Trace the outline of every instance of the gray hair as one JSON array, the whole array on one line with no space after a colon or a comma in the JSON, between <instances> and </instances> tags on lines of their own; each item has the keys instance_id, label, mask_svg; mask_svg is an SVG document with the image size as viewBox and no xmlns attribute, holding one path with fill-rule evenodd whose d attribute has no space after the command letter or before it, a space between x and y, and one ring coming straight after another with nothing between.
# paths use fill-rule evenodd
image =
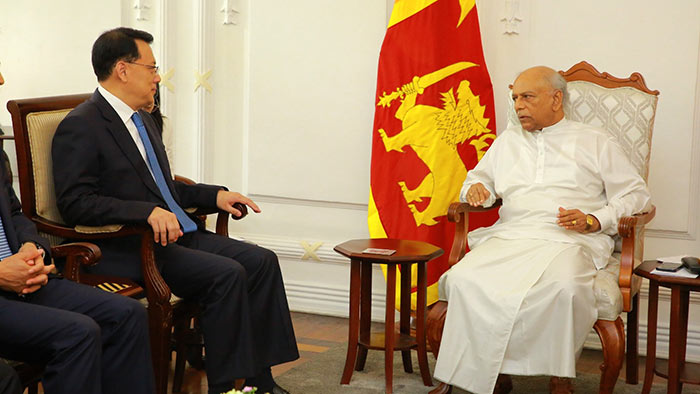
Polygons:
<instances>
[{"instance_id":1,"label":"gray hair","mask_svg":"<svg viewBox=\"0 0 700 394\"><path fill-rule=\"evenodd\" d=\"M567 82L561 74L557 72L553 72L548 79L550 84L554 90L558 90L562 92L562 108L567 108L569 101L569 94L567 88Z\"/></svg>"}]
</instances>

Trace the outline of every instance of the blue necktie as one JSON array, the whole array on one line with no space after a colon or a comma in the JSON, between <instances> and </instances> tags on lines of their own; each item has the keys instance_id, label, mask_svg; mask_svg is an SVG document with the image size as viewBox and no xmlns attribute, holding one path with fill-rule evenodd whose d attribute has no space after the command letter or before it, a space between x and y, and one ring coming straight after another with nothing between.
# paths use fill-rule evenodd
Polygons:
<instances>
[{"instance_id":1,"label":"blue necktie","mask_svg":"<svg viewBox=\"0 0 700 394\"><path fill-rule=\"evenodd\" d=\"M0 259L4 259L12 255L13 254L10 248L6 235L2 219L0 217Z\"/></svg>"},{"instance_id":2,"label":"blue necktie","mask_svg":"<svg viewBox=\"0 0 700 394\"><path fill-rule=\"evenodd\" d=\"M184 233L189 233L197 230L197 225L187 215L174 199L168 187L161 168L156 157L154 150L145 127L139 113L135 112L131 118L137 128L140 137L144 145L148 162L156 183L171 212L175 214L182 228Z\"/></svg>"}]
</instances>

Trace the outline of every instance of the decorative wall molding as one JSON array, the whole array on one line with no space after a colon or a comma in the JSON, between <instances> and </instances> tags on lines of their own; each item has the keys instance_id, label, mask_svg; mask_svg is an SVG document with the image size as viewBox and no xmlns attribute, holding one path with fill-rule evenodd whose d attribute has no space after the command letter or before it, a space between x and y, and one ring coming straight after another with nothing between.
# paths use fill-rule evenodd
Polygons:
<instances>
[{"instance_id":1,"label":"decorative wall molding","mask_svg":"<svg viewBox=\"0 0 700 394\"><path fill-rule=\"evenodd\" d=\"M697 57L698 55L696 70L697 70L695 91L695 98L693 118L693 125L690 158L690 173L688 215L688 232L691 240L695 240L697 236L697 224L699 212L698 209L698 204L700 204L700 162L700 108L697 107L700 105L700 39Z\"/></svg>"},{"instance_id":2,"label":"decorative wall molding","mask_svg":"<svg viewBox=\"0 0 700 394\"><path fill-rule=\"evenodd\" d=\"M239 7L234 6L234 0L224 0L222 8L221 7L220 12L224 14L223 25L238 25L238 15L240 14Z\"/></svg>"},{"instance_id":3,"label":"decorative wall molding","mask_svg":"<svg viewBox=\"0 0 700 394\"><path fill-rule=\"evenodd\" d=\"M504 17L500 21L504 23L504 34L511 35L519 35L519 25L522 20L519 10L520 8L520 0L505 0Z\"/></svg>"},{"instance_id":4,"label":"decorative wall molding","mask_svg":"<svg viewBox=\"0 0 700 394\"><path fill-rule=\"evenodd\" d=\"M316 261L321 261L317 254L317 250L323 245L323 242L316 242L312 244L306 241L300 241L300 245L303 247L304 253L301 258L301 260L307 260L312 259Z\"/></svg>"},{"instance_id":5,"label":"decorative wall molding","mask_svg":"<svg viewBox=\"0 0 700 394\"><path fill-rule=\"evenodd\" d=\"M204 87L208 93L212 93L212 87L208 80L212 74L212 70L209 70L201 74L199 71L195 71L194 75L195 77L195 82L194 91L197 92L200 87Z\"/></svg>"},{"instance_id":6,"label":"decorative wall molding","mask_svg":"<svg viewBox=\"0 0 700 394\"><path fill-rule=\"evenodd\" d=\"M161 80L160 84L168 89L171 93L175 93L175 87L172 81L171 80L174 75L175 71L175 69L174 68L170 68L163 74L161 74Z\"/></svg>"},{"instance_id":7,"label":"decorative wall molding","mask_svg":"<svg viewBox=\"0 0 700 394\"><path fill-rule=\"evenodd\" d=\"M170 63L168 57L169 52L168 47L170 33L168 28L171 17L169 13L170 9L167 0L159 0L158 5L158 30L160 45L157 61L163 74L161 74L161 86L165 86L166 90L160 90L160 106L163 114L168 114L172 113L171 108L170 98L167 92L174 93L174 85L170 79L174 76L175 68L169 68Z\"/></svg>"},{"instance_id":8,"label":"decorative wall molding","mask_svg":"<svg viewBox=\"0 0 700 394\"><path fill-rule=\"evenodd\" d=\"M209 127L211 122L211 116L210 112L212 107L209 103L211 99L210 94L207 94L209 89L198 89L195 83L195 97L196 101L195 112L195 124L197 145L194 149L195 153L195 161L197 169L197 179L205 183L209 178L211 163L212 158L210 154L211 149L206 141L209 139L209 134L214 132L213 127ZM209 8L210 1L206 0L198 0L194 14L194 26L196 37L196 57L197 62L195 74L195 79L197 75L206 76L211 75L211 71L199 75L200 70L211 70L211 52L209 46L214 44L211 19L213 18ZM206 84L205 87L210 84L205 80Z\"/></svg>"},{"instance_id":9,"label":"decorative wall molding","mask_svg":"<svg viewBox=\"0 0 700 394\"><path fill-rule=\"evenodd\" d=\"M696 237L687 231L666 230L660 229L645 229L645 237L654 238L670 239L687 240L694 240ZM692 216L694 209L688 208L688 209ZM691 226L690 222L688 225ZM689 217L689 222L691 221Z\"/></svg>"},{"instance_id":10,"label":"decorative wall molding","mask_svg":"<svg viewBox=\"0 0 700 394\"><path fill-rule=\"evenodd\" d=\"M307 283L303 282L285 281L285 288L291 311L317 314L340 317L348 317L349 313L349 290L345 287L334 287ZM384 321L385 306L386 304L385 294L372 294L371 301L371 305L372 315L375 321Z\"/></svg>"},{"instance_id":11,"label":"decorative wall molding","mask_svg":"<svg viewBox=\"0 0 700 394\"><path fill-rule=\"evenodd\" d=\"M133 7L136 11L136 21L149 21L151 7L148 1L144 0L136 0Z\"/></svg>"},{"instance_id":12,"label":"decorative wall molding","mask_svg":"<svg viewBox=\"0 0 700 394\"><path fill-rule=\"evenodd\" d=\"M368 204L353 203L322 200L306 199L279 196L275 196L263 194L250 193L248 196L254 200L261 202L290 205L309 206L314 207L340 209L368 211Z\"/></svg>"},{"instance_id":13,"label":"decorative wall molding","mask_svg":"<svg viewBox=\"0 0 700 394\"><path fill-rule=\"evenodd\" d=\"M306 253L305 249L302 245L300 240L271 236L252 234L239 234L235 233L235 229L230 228L230 234L237 237L274 251L280 259L296 260L297 261L301 260ZM317 256L319 263L329 263L347 265L349 264L349 259L342 256L333 250L332 245L340 242L324 240L326 241L311 241L311 245L315 246L315 244L320 243L314 250L314 254ZM303 241L308 243L309 245L309 241Z\"/></svg>"}]
</instances>

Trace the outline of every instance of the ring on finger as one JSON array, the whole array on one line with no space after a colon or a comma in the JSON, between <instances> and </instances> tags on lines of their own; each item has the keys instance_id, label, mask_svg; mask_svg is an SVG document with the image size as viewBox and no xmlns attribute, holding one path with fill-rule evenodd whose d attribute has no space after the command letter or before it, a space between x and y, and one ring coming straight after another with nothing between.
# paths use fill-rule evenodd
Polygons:
<instances>
[{"instance_id":1,"label":"ring on finger","mask_svg":"<svg viewBox=\"0 0 700 394\"><path fill-rule=\"evenodd\" d=\"M574 219L573 221L572 219L572 223L571 221L572 225L574 225L575 226L577 221Z\"/></svg>"}]
</instances>

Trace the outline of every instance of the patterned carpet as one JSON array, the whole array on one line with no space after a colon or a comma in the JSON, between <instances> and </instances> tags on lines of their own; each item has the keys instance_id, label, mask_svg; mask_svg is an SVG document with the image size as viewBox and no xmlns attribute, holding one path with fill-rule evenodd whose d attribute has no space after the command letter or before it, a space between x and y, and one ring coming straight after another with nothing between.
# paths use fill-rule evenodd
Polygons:
<instances>
[{"instance_id":1,"label":"patterned carpet","mask_svg":"<svg viewBox=\"0 0 700 394\"><path fill-rule=\"evenodd\" d=\"M277 377L277 382L294 394L325 394L330 393L353 394L365 394L384 393L383 352L369 351L364 371L355 371L349 385L339 385L346 353L346 344L337 344L319 352L312 360L299 365ZM393 392L397 394L427 394L432 388L424 386L421 379L415 352L413 352L413 374L407 374L402 370L400 353L396 352L394 360ZM547 394L549 377L513 377L514 387L513 394ZM599 375L580 374L575 381L575 393L598 393ZM636 394L641 392L642 385L626 385L623 380L619 380L615 389L615 394ZM685 385L683 392L687 394L700 394L700 386ZM666 393L666 385L658 384L652 387L652 394ZM432 372L435 359L429 354L429 363ZM463 390L455 389L452 394L466 394Z\"/></svg>"}]
</instances>

